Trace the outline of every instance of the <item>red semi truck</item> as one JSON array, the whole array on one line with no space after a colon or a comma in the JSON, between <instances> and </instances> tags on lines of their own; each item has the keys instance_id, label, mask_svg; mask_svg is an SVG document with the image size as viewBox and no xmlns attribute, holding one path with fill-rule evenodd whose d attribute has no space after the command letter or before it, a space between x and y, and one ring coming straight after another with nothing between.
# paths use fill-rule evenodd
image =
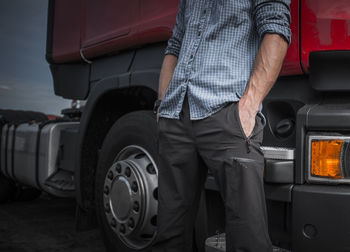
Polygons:
<instances>
[{"instance_id":1,"label":"red semi truck","mask_svg":"<svg viewBox=\"0 0 350 252\"><path fill-rule=\"evenodd\" d=\"M106 246L111 251L147 251L155 236L157 221L157 177L156 124L152 109L157 96L159 74L167 39L171 36L179 1L169 0L128 1L62 0L49 0L46 57L53 75L55 94L68 99L86 101L85 106L62 110L62 118L48 120L42 116L21 112L1 111L1 167L0 200L4 200L17 185L23 184L62 197L76 197L78 203L77 212L77 224L80 229L95 227L97 222L103 234ZM327 251L350 251L349 231L350 223L350 86L350 2L346 0L292 0L291 6L292 24L292 41L279 78L263 103L263 113L267 119L262 150L265 156L265 192L268 206L269 230L273 243L294 252ZM224 216L223 205L213 178L209 173L202 197L194 233L197 249L203 251L206 238L224 232Z\"/></svg>"}]
</instances>

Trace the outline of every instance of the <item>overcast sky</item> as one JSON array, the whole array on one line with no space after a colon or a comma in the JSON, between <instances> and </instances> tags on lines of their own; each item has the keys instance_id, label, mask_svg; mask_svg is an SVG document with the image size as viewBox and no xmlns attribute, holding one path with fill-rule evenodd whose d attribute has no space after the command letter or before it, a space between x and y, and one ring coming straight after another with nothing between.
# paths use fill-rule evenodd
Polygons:
<instances>
[{"instance_id":1,"label":"overcast sky","mask_svg":"<svg viewBox=\"0 0 350 252\"><path fill-rule=\"evenodd\" d=\"M48 0L37 0L33 1L23 0L0 0L0 50L1 54L0 59L0 109L16 109L40 111L51 114L60 114L61 109L70 106L70 101L54 95L53 83L48 64L45 59L46 39L47 7Z\"/></svg>"}]
</instances>

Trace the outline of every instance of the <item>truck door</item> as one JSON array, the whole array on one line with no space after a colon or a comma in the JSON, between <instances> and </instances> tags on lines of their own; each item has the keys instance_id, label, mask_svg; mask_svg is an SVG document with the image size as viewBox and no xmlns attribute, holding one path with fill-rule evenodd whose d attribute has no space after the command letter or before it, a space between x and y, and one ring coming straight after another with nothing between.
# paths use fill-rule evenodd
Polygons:
<instances>
[{"instance_id":1,"label":"truck door","mask_svg":"<svg viewBox=\"0 0 350 252\"><path fill-rule=\"evenodd\" d=\"M171 34L171 32L175 23L177 10L178 10L179 0L161 0L163 1L155 0L149 0L145 1L140 1L140 21L141 19L139 30L140 30L139 34L147 33L153 30L155 35L149 39L156 40L154 36L164 39L168 39Z\"/></svg>"},{"instance_id":2,"label":"truck door","mask_svg":"<svg viewBox=\"0 0 350 252\"><path fill-rule=\"evenodd\" d=\"M113 39L119 37L125 36L130 33L135 29L137 21L139 9L139 0L132 0L128 1L122 0L83 0L85 4L85 17L83 18L85 25L83 24L82 48Z\"/></svg>"}]
</instances>

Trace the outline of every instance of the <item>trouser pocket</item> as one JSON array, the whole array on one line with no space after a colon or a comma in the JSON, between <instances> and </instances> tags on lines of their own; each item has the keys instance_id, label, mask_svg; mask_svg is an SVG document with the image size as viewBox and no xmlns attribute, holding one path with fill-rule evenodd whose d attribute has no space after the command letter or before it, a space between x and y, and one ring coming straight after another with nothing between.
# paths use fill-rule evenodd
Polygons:
<instances>
[{"instance_id":1,"label":"trouser pocket","mask_svg":"<svg viewBox=\"0 0 350 252\"><path fill-rule=\"evenodd\" d=\"M234 103L233 112L235 121L236 121L238 125L243 138L246 139L250 139L256 135L264 129L265 123L263 118L260 114L260 112L256 114L255 119L255 123L252 131L249 136L246 136L245 132L244 132L243 128L239 115L239 109L238 102L236 103Z\"/></svg>"},{"instance_id":2,"label":"trouser pocket","mask_svg":"<svg viewBox=\"0 0 350 252\"><path fill-rule=\"evenodd\" d=\"M242 139L245 143L245 148L247 153L251 153L252 144L254 148L260 145L261 145L263 137L263 131L265 124L265 120L263 116L262 117L259 111L255 117L255 123L252 131L249 136L246 136L239 116L239 111L238 102L233 102L229 107L228 111L230 120L230 124L232 129L233 134Z\"/></svg>"},{"instance_id":3,"label":"trouser pocket","mask_svg":"<svg viewBox=\"0 0 350 252\"><path fill-rule=\"evenodd\" d=\"M268 234L266 206L263 183L263 171L264 163L262 159L254 160L256 159L234 157L232 160L232 168L227 172L226 203L226 225L227 251L259 251L263 252L272 251L272 245Z\"/></svg>"}]
</instances>

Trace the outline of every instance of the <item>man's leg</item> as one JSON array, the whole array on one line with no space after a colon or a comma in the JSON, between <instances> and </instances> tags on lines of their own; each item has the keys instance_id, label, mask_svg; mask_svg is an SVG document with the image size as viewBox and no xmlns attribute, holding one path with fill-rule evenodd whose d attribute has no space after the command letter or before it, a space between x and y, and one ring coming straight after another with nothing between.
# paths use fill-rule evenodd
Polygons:
<instances>
[{"instance_id":1,"label":"man's leg","mask_svg":"<svg viewBox=\"0 0 350 252\"><path fill-rule=\"evenodd\" d=\"M193 229L197 212L201 190L203 188L207 172L205 166L200 164L200 159L196 150L192 129L192 123L189 118L189 110L186 95L180 120L161 118L158 123L158 150L159 154L158 161L158 176L159 180L158 195L158 213L157 222L158 232L156 240L152 250L154 252L166 251L169 252L183 252L192 251L193 235Z\"/></svg>"},{"instance_id":2,"label":"man's leg","mask_svg":"<svg viewBox=\"0 0 350 252\"><path fill-rule=\"evenodd\" d=\"M218 112L205 119L197 121L194 125L198 149L201 156L218 183L225 206L226 222L226 251L233 252L243 251L246 252L272 252L272 245L268 234L266 208L265 198L263 186L263 177L264 159L263 154L259 148L261 144L264 125L260 116L256 116L256 123L250 141L247 140L240 125L238 113L238 103L230 103Z\"/></svg>"}]
</instances>

